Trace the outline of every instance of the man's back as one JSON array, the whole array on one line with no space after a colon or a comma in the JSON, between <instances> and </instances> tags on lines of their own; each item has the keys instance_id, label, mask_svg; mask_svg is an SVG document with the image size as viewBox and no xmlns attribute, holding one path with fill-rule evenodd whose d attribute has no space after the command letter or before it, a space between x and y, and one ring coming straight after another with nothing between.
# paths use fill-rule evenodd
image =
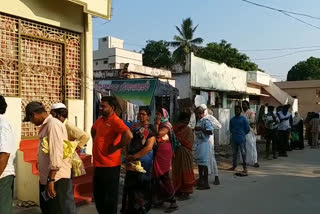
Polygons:
<instances>
[{"instance_id":1,"label":"man's back","mask_svg":"<svg viewBox=\"0 0 320 214\"><path fill-rule=\"evenodd\" d=\"M86 145L90 138L89 134L77 127L68 120L66 118L65 124L68 136L68 139L71 141L79 141L78 145L80 148L84 148L85 144Z\"/></svg>"},{"instance_id":2,"label":"man's back","mask_svg":"<svg viewBox=\"0 0 320 214\"><path fill-rule=\"evenodd\" d=\"M232 118L230 122L230 131L232 135L232 141L235 143L245 143L246 140L245 139L247 133L249 133L250 129L248 120L243 116L236 116Z\"/></svg>"}]
</instances>

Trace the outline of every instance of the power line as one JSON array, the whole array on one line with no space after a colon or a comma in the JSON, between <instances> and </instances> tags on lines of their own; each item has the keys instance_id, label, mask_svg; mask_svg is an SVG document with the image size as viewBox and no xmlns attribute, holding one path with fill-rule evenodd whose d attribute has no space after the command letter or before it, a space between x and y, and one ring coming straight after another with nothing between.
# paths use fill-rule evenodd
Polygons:
<instances>
[{"instance_id":1,"label":"power line","mask_svg":"<svg viewBox=\"0 0 320 214\"><path fill-rule=\"evenodd\" d=\"M247 52L256 52L271 51L279 51L294 50L304 49L311 48L320 48L320 46L303 46L301 47L292 47L282 48L278 48L262 49L246 49L240 50L238 51Z\"/></svg>"},{"instance_id":2,"label":"power line","mask_svg":"<svg viewBox=\"0 0 320 214\"><path fill-rule=\"evenodd\" d=\"M291 11L279 9L264 5L256 3L251 1L245 0L241 0L241 1L257 6L265 8L276 11L283 13L284 11L284 13L288 13L300 16L308 17L309 18L316 19L320 20L320 17L316 17L308 14L299 13Z\"/></svg>"},{"instance_id":3,"label":"power line","mask_svg":"<svg viewBox=\"0 0 320 214\"><path fill-rule=\"evenodd\" d=\"M250 60L256 60L254 61L261 60L267 60L280 58L292 55L299 53L307 52L316 51L320 51L320 49L314 49L310 50L306 50L298 51L291 53L283 55L271 57L262 58L252 59Z\"/></svg>"},{"instance_id":4,"label":"power line","mask_svg":"<svg viewBox=\"0 0 320 214\"><path fill-rule=\"evenodd\" d=\"M241 0L241 1L257 6L265 8L279 12L293 19L311 27L315 28L320 30L320 27L317 26L302 20L291 15L289 14L300 15L298 16L303 16L315 19L320 19L319 17L315 17L307 14L303 14L289 11L278 9L263 5L253 2L246 0Z\"/></svg>"},{"instance_id":5,"label":"power line","mask_svg":"<svg viewBox=\"0 0 320 214\"><path fill-rule=\"evenodd\" d=\"M280 12L287 16L296 20L302 23L315 28L320 29L320 27L317 26L304 21L289 14L285 12Z\"/></svg>"}]
</instances>

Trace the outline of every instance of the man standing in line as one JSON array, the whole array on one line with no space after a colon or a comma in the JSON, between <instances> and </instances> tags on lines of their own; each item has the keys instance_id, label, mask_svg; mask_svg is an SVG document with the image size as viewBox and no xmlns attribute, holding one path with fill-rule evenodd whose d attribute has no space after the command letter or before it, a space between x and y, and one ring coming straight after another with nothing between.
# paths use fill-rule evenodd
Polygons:
<instances>
[{"instance_id":1,"label":"man standing in line","mask_svg":"<svg viewBox=\"0 0 320 214\"><path fill-rule=\"evenodd\" d=\"M259 167L258 160L257 150L256 143L256 113L250 109L250 107L249 102L245 100L245 101L242 102L243 114L244 117L246 117L249 123L250 128L250 132L249 132L246 137L247 143L246 141L247 157L247 164L251 165L257 168Z\"/></svg>"},{"instance_id":2,"label":"man standing in line","mask_svg":"<svg viewBox=\"0 0 320 214\"><path fill-rule=\"evenodd\" d=\"M268 159L270 160L269 156L270 154L270 145L272 141L272 147L273 159L275 159L277 158L277 154L276 153L278 149L278 136L277 138L278 133L277 132L278 126L280 122L279 118L274 113L274 107L272 106L268 106L268 112L265 116L264 114L263 120L265 128L266 146L266 159Z\"/></svg>"},{"instance_id":3,"label":"man standing in line","mask_svg":"<svg viewBox=\"0 0 320 214\"><path fill-rule=\"evenodd\" d=\"M293 121L292 116L288 111L290 107L290 105L286 105L282 107L282 109L277 114L279 118L280 122L278 129L279 137L279 156L284 157L288 157L287 152L288 151L290 150L289 142L289 138L292 121Z\"/></svg>"},{"instance_id":4,"label":"man standing in line","mask_svg":"<svg viewBox=\"0 0 320 214\"><path fill-rule=\"evenodd\" d=\"M99 106L99 110L102 116L98 118L96 122L93 125L91 131L91 135L93 139L93 163L95 168L94 171L94 196L97 210L99 214L103 214L108 213L113 214L117 214L119 183L120 176L121 154L121 148L127 145L132 140L133 136L130 130L119 117L115 113L117 102L116 97L102 97L101 102Z\"/></svg>"},{"instance_id":5,"label":"man standing in line","mask_svg":"<svg viewBox=\"0 0 320 214\"><path fill-rule=\"evenodd\" d=\"M76 209L74 199L72 187L71 172L71 164L69 158L63 159L63 140L67 140L68 137L65 125L51 115L46 112L45 108L41 102L32 101L26 105L24 122L30 122L37 126L41 126L38 134L39 140L39 144L37 164L40 174L40 206L42 213L63 213L72 214L76 213ZM46 148L44 147L43 142L45 138L48 142L48 153L44 152Z\"/></svg>"},{"instance_id":6,"label":"man standing in line","mask_svg":"<svg viewBox=\"0 0 320 214\"><path fill-rule=\"evenodd\" d=\"M214 130L212 124L209 119L205 118L204 111L205 110L201 107L197 107L195 110L195 115L197 120L196 125L194 129L195 136L194 151L194 157L198 165L199 175L199 183L197 189L201 190L210 189L210 187L208 181L208 170L210 154L211 154L210 149L209 141L210 135L212 135Z\"/></svg>"},{"instance_id":7,"label":"man standing in line","mask_svg":"<svg viewBox=\"0 0 320 214\"><path fill-rule=\"evenodd\" d=\"M89 134L82 130L77 127L68 120L68 111L66 107L63 103L56 103L52 105L50 113L51 115L59 120L63 123L65 124L68 136L68 140L73 141L77 141L78 143L78 147L81 149L85 149L86 145L90 138Z\"/></svg>"},{"instance_id":8,"label":"man standing in line","mask_svg":"<svg viewBox=\"0 0 320 214\"><path fill-rule=\"evenodd\" d=\"M220 185L220 182L218 172L217 162L215 157L214 142L214 132L209 138L209 160L208 173L209 175L213 174L214 178L214 185ZM209 114L208 110L207 105L203 104L199 105L204 109L204 117L207 118L211 122L214 129L221 129L222 125L221 124L213 115Z\"/></svg>"},{"instance_id":9,"label":"man standing in line","mask_svg":"<svg viewBox=\"0 0 320 214\"><path fill-rule=\"evenodd\" d=\"M12 212L12 202L13 190L15 171L13 162L16 154L15 137L12 126L10 125L8 121L3 115L6 111L7 107L7 104L3 96L0 95L0 213L2 214L8 213L8 214Z\"/></svg>"},{"instance_id":10,"label":"man standing in line","mask_svg":"<svg viewBox=\"0 0 320 214\"><path fill-rule=\"evenodd\" d=\"M247 119L243 116L241 115L241 111L242 111L240 106L235 106L235 116L231 119L230 124L230 129L232 142L233 158L233 166L228 170L235 170L238 164L237 159L239 151L240 151L243 163L243 173L246 174L248 173L247 169L246 156L246 136L250 131L249 123Z\"/></svg>"}]
</instances>

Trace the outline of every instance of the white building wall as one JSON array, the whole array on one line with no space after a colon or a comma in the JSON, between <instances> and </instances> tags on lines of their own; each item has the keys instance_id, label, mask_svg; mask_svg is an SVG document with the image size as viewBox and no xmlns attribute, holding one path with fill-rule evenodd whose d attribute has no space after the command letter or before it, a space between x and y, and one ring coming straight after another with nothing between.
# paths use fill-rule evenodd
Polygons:
<instances>
[{"instance_id":1,"label":"white building wall","mask_svg":"<svg viewBox=\"0 0 320 214\"><path fill-rule=\"evenodd\" d=\"M181 99L190 98L191 100L192 96L191 81L191 77L190 73L184 73L186 74L182 74L176 75L174 76L175 80L175 86L179 91L179 98Z\"/></svg>"},{"instance_id":2,"label":"white building wall","mask_svg":"<svg viewBox=\"0 0 320 214\"><path fill-rule=\"evenodd\" d=\"M121 68L120 64L123 63L128 63L138 65L142 65L142 54L136 52L130 51L123 49L123 45L124 41L113 37L107 37L103 38L99 38L98 44L99 42L98 50L95 50L93 54L94 59L94 63L93 66L94 71L100 71L104 70L119 69Z\"/></svg>"},{"instance_id":3,"label":"white building wall","mask_svg":"<svg viewBox=\"0 0 320 214\"><path fill-rule=\"evenodd\" d=\"M229 67L224 64L220 64L207 60L197 57L191 52L191 87L211 90L230 91L242 92L246 92L247 88L247 72L239 69Z\"/></svg>"}]
</instances>

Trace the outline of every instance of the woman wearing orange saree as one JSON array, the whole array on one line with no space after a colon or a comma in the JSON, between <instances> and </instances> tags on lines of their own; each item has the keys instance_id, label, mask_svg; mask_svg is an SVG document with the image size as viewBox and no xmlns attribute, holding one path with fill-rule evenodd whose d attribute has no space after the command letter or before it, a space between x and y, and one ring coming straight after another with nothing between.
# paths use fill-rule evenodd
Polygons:
<instances>
[{"instance_id":1,"label":"woman wearing orange saree","mask_svg":"<svg viewBox=\"0 0 320 214\"><path fill-rule=\"evenodd\" d=\"M192 150L194 141L194 137L192 129L188 126L190 118L190 114L184 112L179 115L179 121L173 128L177 139L182 145L176 150L173 161L172 166L172 175L174 187L177 195L181 200L186 200L190 198L189 195L193 193L193 188L196 184L195 177L193 170L193 159Z\"/></svg>"}]
</instances>

